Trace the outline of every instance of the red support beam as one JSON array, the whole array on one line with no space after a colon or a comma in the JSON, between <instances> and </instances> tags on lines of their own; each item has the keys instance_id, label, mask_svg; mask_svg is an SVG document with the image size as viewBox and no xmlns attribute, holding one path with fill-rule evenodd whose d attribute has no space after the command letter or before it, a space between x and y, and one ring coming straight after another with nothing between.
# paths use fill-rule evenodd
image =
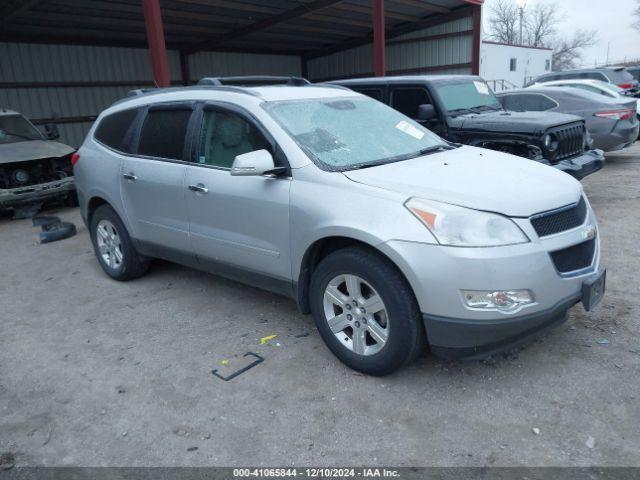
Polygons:
<instances>
[{"instance_id":1,"label":"red support beam","mask_svg":"<svg viewBox=\"0 0 640 480\"><path fill-rule=\"evenodd\" d=\"M142 0L147 37L151 58L154 77L157 87L163 88L170 86L170 79L169 70L162 19L161 10L159 0Z\"/></svg>"},{"instance_id":2,"label":"red support beam","mask_svg":"<svg viewBox=\"0 0 640 480\"><path fill-rule=\"evenodd\" d=\"M373 18L373 34L374 40L373 44L374 54L374 72L375 76L385 76L386 70L386 57L385 34L385 23L384 0L372 0Z\"/></svg>"},{"instance_id":3,"label":"red support beam","mask_svg":"<svg viewBox=\"0 0 640 480\"><path fill-rule=\"evenodd\" d=\"M482 9L482 2L473 5L472 20L472 74L476 75L480 75L480 61L481 39L482 21L481 17Z\"/></svg>"}]
</instances>

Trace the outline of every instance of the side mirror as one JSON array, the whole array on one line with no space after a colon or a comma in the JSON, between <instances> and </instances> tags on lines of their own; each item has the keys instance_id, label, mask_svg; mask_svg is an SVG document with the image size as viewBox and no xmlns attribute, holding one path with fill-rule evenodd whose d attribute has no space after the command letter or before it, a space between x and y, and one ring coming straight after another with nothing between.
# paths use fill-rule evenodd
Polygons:
<instances>
[{"instance_id":1,"label":"side mirror","mask_svg":"<svg viewBox=\"0 0 640 480\"><path fill-rule=\"evenodd\" d=\"M60 134L57 125L53 123L49 123L44 125L45 133L45 138L49 140L55 140L60 138Z\"/></svg>"},{"instance_id":2,"label":"side mirror","mask_svg":"<svg viewBox=\"0 0 640 480\"><path fill-rule=\"evenodd\" d=\"M422 104L418 106L418 120L425 121L433 120L436 116L436 112L434 107L430 104Z\"/></svg>"},{"instance_id":3,"label":"side mirror","mask_svg":"<svg viewBox=\"0 0 640 480\"><path fill-rule=\"evenodd\" d=\"M273 175L279 173L279 169L276 169L272 155L267 150L261 149L236 156L235 158L230 172L232 176L254 176Z\"/></svg>"}]
</instances>

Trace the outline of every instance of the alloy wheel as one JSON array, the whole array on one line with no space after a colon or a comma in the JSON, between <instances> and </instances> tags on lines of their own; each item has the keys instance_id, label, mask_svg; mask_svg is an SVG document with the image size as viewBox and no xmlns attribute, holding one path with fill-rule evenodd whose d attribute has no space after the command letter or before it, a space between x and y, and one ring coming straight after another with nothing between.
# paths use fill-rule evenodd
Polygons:
<instances>
[{"instance_id":1,"label":"alloy wheel","mask_svg":"<svg viewBox=\"0 0 640 480\"><path fill-rule=\"evenodd\" d=\"M326 286L323 299L323 303L325 319L336 338L349 350L359 355L369 356L378 353L387 342L389 333L389 321L387 311L382 298L372 286L359 276L350 274L343 274L333 278Z\"/></svg>"},{"instance_id":2,"label":"alloy wheel","mask_svg":"<svg viewBox=\"0 0 640 480\"><path fill-rule=\"evenodd\" d=\"M122 265L123 259L122 243L119 235L114 225L108 220L102 219L98 224L96 230L96 236L99 253L104 263L112 269L117 269Z\"/></svg>"}]
</instances>

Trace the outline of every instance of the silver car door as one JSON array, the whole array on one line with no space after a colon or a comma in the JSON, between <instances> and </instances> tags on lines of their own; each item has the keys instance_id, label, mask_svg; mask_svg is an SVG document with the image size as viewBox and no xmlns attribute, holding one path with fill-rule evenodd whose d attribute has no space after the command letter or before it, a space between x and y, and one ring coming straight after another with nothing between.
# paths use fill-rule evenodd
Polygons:
<instances>
[{"instance_id":1,"label":"silver car door","mask_svg":"<svg viewBox=\"0 0 640 480\"><path fill-rule=\"evenodd\" d=\"M193 111L192 104L162 104L150 107L142 123L135 153L125 158L121 168L121 194L125 210L133 229L133 236L153 249L162 248L191 253L191 244L189 238L185 186L186 164L184 158L188 149L185 145L188 127Z\"/></svg>"},{"instance_id":2,"label":"silver car door","mask_svg":"<svg viewBox=\"0 0 640 480\"><path fill-rule=\"evenodd\" d=\"M291 273L289 243L289 206L290 176L286 175L275 178L263 177L239 177L230 175L230 168L236 155L265 148L275 154L283 166L286 162L265 130L247 112L208 104L203 110L200 131L194 146L193 163L187 167L186 179L187 189L187 205L190 221L190 231L193 248L200 261L214 271L225 266L272 278L290 285Z\"/></svg>"}]
</instances>

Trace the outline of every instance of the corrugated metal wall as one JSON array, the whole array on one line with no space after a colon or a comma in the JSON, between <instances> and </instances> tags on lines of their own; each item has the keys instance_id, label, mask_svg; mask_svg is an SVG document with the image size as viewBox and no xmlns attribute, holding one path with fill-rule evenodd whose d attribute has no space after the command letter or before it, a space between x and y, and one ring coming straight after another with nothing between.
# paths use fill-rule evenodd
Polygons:
<instances>
[{"instance_id":1,"label":"corrugated metal wall","mask_svg":"<svg viewBox=\"0 0 640 480\"><path fill-rule=\"evenodd\" d=\"M206 76L260 75L286 75L299 76L301 72L300 58L296 56L284 55L251 54L247 53L240 54L224 52L200 52L189 57L189 62L192 79L197 80Z\"/></svg>"},{"instance_id":2,"label":"corrugated metal wall","mask_svg":"<svg viewBox=\"0 0 640 480\"><path fill-rule=\"evenodd\" d=\"M148 49L83 46L0 43L0 107L18 111L31 119L51 118L55 114L61 117L77 117L94 116L132 89L152 84L153 78ZM208 52L196 54L189 59L192 80L205 76L263 74L283 75L300 75L300 58L295 56ZM61 141L76 147L81 144L92 122L78 123L60 124ZM169 51L170 74L173 81L181 82L179 55L177 51ZM87 82L88 86L45 86L57 82ZM19 87L4 88L11 83L24 84ZM100 81L103 85L90 85Z\"/></svg>"},{"instance_id":3,"label":"corrugated metal wall","mask_svg":"<svg viewBox=\"0 0 640 480\"><path fill-rule=\"evenodd\" d=\"M400 36L387 41L387 74L420 73L421 69L430 73L455 73L466 74L471 73L472 50L472 17L470 16ZM368 76L373 74L373 48L370 44L315 59L309 61L307 66L309 78L313 80L337 79L352 76ZM443 38L421 39L421 37L441 36L446 34L453 34ZM417 39L413 42L405 42L409 39Z\"/></svg>"},{"instance_id":4,"label":"corrugated metal wall","mask_svg":"<svg viewBox=\"0 0 640 480\"><path fill-rule=\"evenodd\" d=\"M123 96L130 90L139 86L139 82L152 82L152 73L148 52L144 49L63 45L48 45L0 43L0 83L39 83L35 88L0 88L0 107L19 111L31 119L51 118L54 114L63 117L95 116L104 108ZM61 141L78 147L92 123L60 124ZM46 87L39 84L58 82L117 82L131 82L131 85L110 86L56 87ZM170 58L172 78L180 78L178 57L171 51Z\"/></svg>"}]
</instances>

